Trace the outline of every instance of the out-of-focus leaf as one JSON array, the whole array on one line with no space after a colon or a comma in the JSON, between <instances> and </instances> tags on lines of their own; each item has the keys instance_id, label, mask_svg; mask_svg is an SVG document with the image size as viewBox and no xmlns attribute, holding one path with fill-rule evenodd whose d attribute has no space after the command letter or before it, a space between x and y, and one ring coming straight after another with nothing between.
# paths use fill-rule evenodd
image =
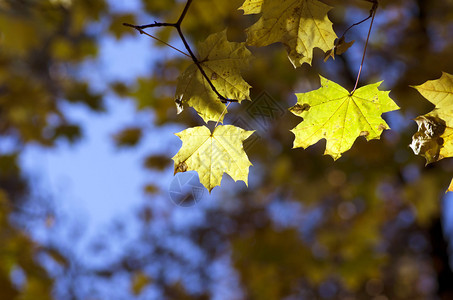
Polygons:
<instances>
[{"instance_id":1,"label":"out-of-focus leaf","mask_svg":"<svg viewBox=\"0 0 453 300\"><path fill-rule=\"evenodd\" d=\"M141 271L137 271L132 275L131 288L132 293L137 296L141 294L144 288L148 287L152 282L152 280L148 275Z\"/></svg>"},{"instance_id":2,"label":"out-of-focus leaf","mask_svg":"<svg viewBox=\"0 0 453 300\"><path fill-rule=\"evenodd\" d=\"M126 97L129 95L130 91L128 85L122 82L113 82L110 86L114 93L121 97Z\"/></svg>"},{"instance_id":3,"label":"out-of-focus leaf","mask_svg":"<svg viewBox=\"0 0 453 300\"><path fill-rule=\"evenodd\" d=\"M74 125L66 124L64 125L60 125L54 129L54 138L58 138L62 137L66 138L69 142L74 142L82 136L81 128L77 125Z\"/></svg>"},{"instance_id":4,"label":"out-of-focus leaf","mask_svg":"<svg viewBox=\"0 0 453 300\"><path fill-rule=\"evenodd\" d=\"M0 14L0 25L2 36L0 43L1 48L5 51L13 53L16 55L24 56L26 53L39 45L40 39L39 26L35 26L32 20L26 18L10 16L5 14Z\"/></svg>"},{"instance_id":5,"label":"out-of-focus leaf","mask_svg":"<svg viewBox=\"0 0 453 300\"><path fill-rule=\"evenodd\" d=\"M114 137L115 143L117 147L129 147L134 146L139 143L142 136L142 129L138 127L130 127L122 130L118 133L114 135Z\"/></svg>"},{"instance_id":6,"label":"out-of-focus leaf","mask_svg":"<svg viewBox=\"0 0 453 300\"><path fill-rule=\"evenodd\" d=\"M256 299L283 299L290 294L296 283L298 278L301 278L306 272L310 272L310 279L314 279L317 272L321 274L325 272L320 264L315 268L311 265L310 256L310 250L306 248L298 235L297 231L289 229L275 231L268 227L264 227L243 238L239 237L234 238L232 244L234 256L234 264L242 276L242 280L246 285L250 294L245 298Z\"/></svg>"},{"instance_id":7,"label":"out-of-focus leaf","mask_svg":"<svg viewBox=\"0 0 453 300\"><path fill-rule=\"evenodd\" d=\"M144 7L146 11L152 14L157 14L168 11L175 7L175 1L173 0L160 1L150 0L143 0Z\"/></svg>"},{"instance_id":8,"label":"out-of-focus leaf","mask_svg":"<svg viewBox=\"0 0 453 300\"><path fill-rule=\"evenodd\" d=\"M156 102L154 94L156 86L158 85L156 81L152 79L139 77L137 80L137 83L133 90L129 95L134 98L137 104L137 108L140 109L149 108L153 108Z\"/></svg>"},{"instance_id":9,"label":"out-of-focus leaf","mask_svg":"<svg viewBox=\"0 0 453 300\"><path fill-rule=\"evenodd\" d=\"M405 192L405 198L408 203L414 208L413 212L416 218L417 222L421 226L428 226L432 220L434 216L438 215L438 203L440 196L439 191L435 184L436 179L432 176L425 176L417 181L411 188L407 188Z\"/></svg>"},{"instance_id":10,"label":"out-of-focus leaf","mask_svg":"<svg viewBox=\"0 0 453 300\"><path fill-rule=\"evenodd\" d=\"M159 187L155 186L157 185L151 184L147 184L146 186L145 184L144 191L145 193L151 195L156 194L160 191Z\"/></svg>"},{"instance_id":11,"label":"out-of-focus leaf","mask_svg":"<svg viewBox=\"0 0 453 300\"><path fill-rule=\"evenodd\" d=\"M169 165L171 161L167 156L163 155L152 155L150 156L149 156L145 159L144 166L149 169L154 169L163 170Z\"/></svg>"},{"instance_id":12,"label":"out-of-focus leaf","mask_svg":"<svg viewBox=\"0 0 453 300\"><path fill-rule=\"evenodd\" d=\"M66 87L66 98L69 102L73 102L75 103L80 102L87 105L94 110L103 110L103 98L101 94L93 93L90 89L88 83L84 82L73 82Z\"/></svg>"},{"instance_id":13,"label":"out-of-focus leaf","mask_svg":"<svg viewBox=\"0 0 453 300\"><path fill-rule=\"evenodd\" d=\"M0 177L7 178L13 174L19 174L20 169L19 168L17 164L18 153L14 154L6 155L0 155Z\"/></svg>"},{"instance_id":14,"label":"out-of-focus leaf","mask_svg":"<svg viewBox=\"0 0 453 300\"><path fill-rule=\"evenodd\" d=\"M134 24L136 24L136 20L134 15L132 14L116 14L111 17L109 31L118 39L122 38L125 35L132 35L136 32L129 27L124 26L123 23Z\"/></svg>"}]
</instances>

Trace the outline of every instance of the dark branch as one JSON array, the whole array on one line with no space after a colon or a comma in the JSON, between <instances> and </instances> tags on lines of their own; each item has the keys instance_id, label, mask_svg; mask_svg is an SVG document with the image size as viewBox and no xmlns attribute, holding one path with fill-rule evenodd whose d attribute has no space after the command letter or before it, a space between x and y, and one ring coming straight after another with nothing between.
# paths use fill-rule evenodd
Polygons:
<instances>
[{"instance_id":1,"label":"dark branch","mask_svg":"<svg viewBox=\"0 0 453 300\"><path fill-rule=\"evenodd\" d=\"M192 0L188 0L184 8L182 13L177 22L178 25L180 26L192 2Z\"/></svg>"},{"instance_id":2,"label":"dark branch","mask_svg":"<svg viewBox=\"0 0 453 300\"><path fill-rule=\"evenodd\" d=\"M199 70L210 86L211 90L215 93L222 103L233 102L238 102L238 100L232 99L228 99L219 93L206 73L203 68L200 61L195 55L192 50L183 33L181 28L181 24L186 15L189 8L193 0L187 0L186 4L177 22L175 23L165 23L155 22L151 24L143 25L136 25L125 23L122 24L125 26L132 27L141 33L139 34L147 34L143 30L147 28L162 27L173 27L177 29L179 36L190 56L192 60Z\"/></svg>"}]
</instances>

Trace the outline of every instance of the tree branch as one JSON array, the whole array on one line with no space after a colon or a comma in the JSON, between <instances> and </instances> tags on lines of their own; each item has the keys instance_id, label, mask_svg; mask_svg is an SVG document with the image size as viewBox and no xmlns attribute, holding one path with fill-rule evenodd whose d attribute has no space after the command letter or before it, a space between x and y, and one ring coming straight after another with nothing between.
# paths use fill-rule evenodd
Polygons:
<instances>
[{"instance_id":1,"label":"tree branch","mask_svg":"<svg viewBox=\"0 0 453 300\"><path fill-rule=\"evenodd\" d=\"M181 14L176 23L165 23L155 22L151 24L143 25L136 25L125 23L122 25L134 28L142 34L147 34L143 30L147 28L162 27L175 27L182 41L192 60L199 70L202 75L208 83L212 91L215 93L222 103L233 102L238 102L238 100L232 99L228 99L219 93L206 73L203 68L200 61L195 55L192 50L183 33L181 28L181 24L184 19L191 4L193 0L187 0L186 4ZM169 45L166 42L165 44L175 49L174 47ZM179 52L183 52L176 48Z\"/></svg>"}]
</instances>

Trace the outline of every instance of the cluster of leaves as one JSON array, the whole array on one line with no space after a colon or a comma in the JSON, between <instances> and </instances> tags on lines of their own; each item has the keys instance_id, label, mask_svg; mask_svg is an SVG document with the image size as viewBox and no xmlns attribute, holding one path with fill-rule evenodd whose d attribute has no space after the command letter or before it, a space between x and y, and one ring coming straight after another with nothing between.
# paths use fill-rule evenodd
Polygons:
<instances>
[{"instance_id":1,"label":"cluster of leaves","mask_svg":"<svg viewBox=\"0 0 453 300\"><path fill-rule=\"evenodd\" d=\"M227 109L220 100L215 90L228 99L249 100L249 85L241 78L240 71L241 67L246 66L251 54L244 45L261 47L279 42L283 44L287 50L289 58L294 67L299 67L304 63L311 64L315 47L327 52L326 59L345 52L354 42L345 43L344 35L338 40L327 14L331 8L318 0L294 1L278 1L246 0L240 8L246 14L262 14L259 20L246 30L247 36L247 43L232 43L227 41L226 31L209 36L204 43L200 44L200 65L210 79L205 78L195 64L190 67L179 78L176 96L176 102L180 113L183 103L193 107L206 123L210 121L222 122ZM383 113L400 109L389 96L389 92L380 91L378 87L381 83L371 84L350 92L334 82L321 77L321 88L312 92L297 94L297 104L289 110L305 120L292 130L295 135L294 148L300 147L305 148L315 144L321 139L327 139L325 154L332 156L334 160L340 158L342 153L350 149L357 138L362 135L368 140L379 139L382 131L390 128L381 117ZM452 156L452 144L447 137L451 136L448 111L453 102L451 98L453 87L451 75L446 74L437 82L428 82L416 88L436 106L436 110L416 119L419 129L411 145L415 153L425 156L429 164L444 157ZM240 177L234 176L234 169L212 166L212 151L208 151L203 159L195 164L187 162L189 167L180 168L180 164L196 153L187 154L184 143L183 148L175 157L175 173L196 170L201 178L210 177L221 178L224 172L229 174L237 181ZM220 180L212 181L200 180L209 191L220 184ZM210 168L202 168L203 161L209 162ZM229 158L240 162L242 158L233 156ZM207 127L200 127L199 130L206 131ZM375 14L376 5L370 13ZM222 160L214 160L218 165ZM232 139L225 143L234 143Z\"/></svg>"},{"instance_id":2,"label":"cluster of leaves","mask_svg":"<svg viewBox=\"0 0 453 300\"><path fill-rule=\"evenodd\" d=\"M245 43L228 42L226 30L209 36L199 47L199 59L193 57L194 63L179 78L176 93L176 101L178 112L182 112L184 104L193 107L206 123L210 121L216 122L216 127L222 122L230 102L226 107L224 102L250 100L249 93L250 85L241 77L241 69L247 66L251 56L246 46L266 46L277 42L283 44L294 67L300 67L303 63L311 64L315 47L324 50L327 58L345 52L353 43L346 43L343 35L339 40L327 15L331 7L317 0L281 1L246 0L240 8L246 14L261 14L260 19L246 30L247 38ZM299 102L290 109L294 114L305 119L292 131L295 135L294 148L300 147L305 148L316 143L321 139L327 139L326 154L331 155L335 160L352 147L355 140L360 136L364 136L368 140L379 138L383 130L390 128L381 117L382 114L399 108L388 95L390 93L378 90L379 83L366 86L349 92L338 84L321 77L321 88L315 91L303 94L296 94ZM227 173L235 180L242 180L247 184L248 166L252 164L247 160L244 166L242 146L234 151L226 147L219 148L212 146L216 139L215 130L207 137L208 127L201 126L177 134L183 141L183 146L179 153L173 158L175 162L175 173L193 170L198 172L203 185L210 191L220 183L223 174ZM229 144L237 147L236 134L222 135L223 145ZM213 159L213 152L220 152L229 160L237 163L224 165L221 159ZM239 166L243 167L247 172L238 177L235 170ZM200 147L188 146L190 140L200 140L194 143ZM211 148L201 147L208 139ZM377 6L372 6L373 19ZM241 142L251 134L243 135ZM192 2L188 1L184 13ZM207 180L206 178L220 178L217 180ZM202 166L208 164L208 169Z\"/></svg>"},{"instance_id":3,"label":"cluster of leaves","mask_svg":"<svg viewBox=\"0 0 453 300\"><path fill-rule=\"evenodd\" d=\"M312 152L293 154L277 146L251 151L264 173L259 179L261 183L251 191L228 194L226 201L232 202L236 197L245 200L240 204L241 212L226 213L220 210L209 213L213 220L192 232L194 243L203 243L215 230L217 239L232 243L234 265L239 272L248 297L252 299L278 299L297 294L302 298L324 298L317 293L324 283L337 280L358 298L367 298L384 293L395 299L410 299L429 294L429 290L415 289L413 283L422 278L429 267L421 256L412 257L409 237L429 226L432 218L438 214L437 189L441 183L438 176L430 173L421 178L407 179L404 167L410 165L405 158L398 157L407 147L407 141L403 146L398 141L408 137L390 132L389 138L378 144L365 145L364 139L359 139L352 155L341 160L333 167L321 158L315 158ZM295 115L303 117L304 121L295 128L307 126L314 132L312 143L299 146L308 147L323 138L327 140L326 153L337 159L352 146L357 137L362 136L369 140L379 137L382 131L390 126L381 118L382 113L398 109L397 105L389 98L389 92L378 90L380 82L359 88L352 93L329 80L321 78L321 88L317 91L296 94L299 102L290 109ZM175 172L198 169L202 183L211 191L213 187L211 179L221 177L231 163L231 156L219 146L224 139L216 140L217 130L209 131L206 126L199 126L199 133L189 129L177 134L183 141L183 146L175 158ZM296 199L306 205L312 204L323 211L322 224L303 242L296 224L292 229L276 229L257 207L268 209L267 204L278 202L276 199ZM272 80L290 82L295 76L281 70L286 67L280 56L273 56L271 66L260 76L261 68L252 72L257 77L246 80L255 88L272 89ZM225 108L206 80L202 79L203 89L221 109L216 110L218 118L210 121L222 123ZM226 215L228 221L245 228L237 229L232 235L218 233L219 218ZM408 230L400 228L400 218L409 211L416 212L415 225ZM207 19L199 22L198 26L189 23L188 29L192 37L203 38L202 24L215 28ZM349 46L340 38L329 47L327 57L340 53ZM249 5L251 12L264 14L261 7L273 1L246 1L242 7ZM287 140L273 127L268 134L280 141L283 146L288 146ZM232 153L237 160L242 162L245 155L240 145ZM411 70L405 78L410 78L404 86L413 83L415 71ZM289 7L305 1L279 1ZM387 285L388 275L393 274L396 284ZM385 66L378 66L372 74L379 76ZM282 77L263 79L273 72ZM399 258L401 243L405 243L404 254ZM196 111L201 115L206 107L196 107ZM284 93L277 98L283 103L287 97ZM196 146L205 149L206 155L196 150ZM338 298L347 298L350 294L338 294ZM284 43L291 55L287 41L274 41ZM224 159L223 166L218 159L219 155ZM196 11L203 11L203 2ZM342 75L349 74L346 67ZM400 158L404 163L394 162ZM185 104L177 101L178 107ZM244 45L251 45L248 39ZM199 60L204 61L205 54Z\"/></svg>"}]
</instances>

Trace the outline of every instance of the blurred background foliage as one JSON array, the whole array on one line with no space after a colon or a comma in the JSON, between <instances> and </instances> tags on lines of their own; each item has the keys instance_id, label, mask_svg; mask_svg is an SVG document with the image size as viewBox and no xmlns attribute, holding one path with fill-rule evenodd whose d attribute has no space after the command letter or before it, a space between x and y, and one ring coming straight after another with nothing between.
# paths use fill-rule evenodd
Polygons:
<instances>
[{"instance_id":1,"label":"blurred background foliage","mask_svg":"<svg viewBox=\"0 0 453 300\"><path fill-rule=\"evenodd\" d=\"M318 73L351 89L360 63L368 23L352 30L346 39L357 41L346 54L324 64L322 51L315 51L314 65L293 69L281 45L251 49L256 58L243 76L252 86L252 102L231 106L225 121L258 131L254 137L247 140L245 148L252 162L249 189L225 175L222 187L217 188L198 205L182 209L172 204L163 209L159 201L169 203L168 186L161 186L153 179L172 172L171 152L143 156L143 167L152 174L143 189L149 199L137 213L138 227L134 229L135 235L113 259L90 265L82 262L81 256L102 256L102 249L113 246L98 240L93 253L75 253L65 241L39 243L33 239L31 220L39 220L49 229L58 226L56 209L47 202L32 196L29 179L23 174L20 159L23 150L30 144L53 148L61 138L75 144L85 138L80 126L66 118L71 105L80 104L100 114L105 111L104 102L112 94L134 103L137 112L153 114L154 127L166 134L168 126L179 124L186 127L202 124L202 120L189 108L177 115L173 97L178 76L191 61L164 45L121 25L127 23L175 22L184 6L184 1L143 0L140 15L113 11L106 0L2 0L0 4L0 134L11 146L0 155L0 299L392 299L453 299L453 274L449 263L450 255L442 215L442 198L453 173L453 163L449 159L425 167L423 158L414 156L408 147L416 126L412 119L431 110L433 106L409 86L440 77L441 71L453 73L453 1L401 0L380 2L362 77L362 84L383 80L383 85L402 110L384 115L393 130L384 132L381 140L368 142L359 137L352 149L336 162L322 155L325 141L306 150L292 149L293 135L288 131L301 120L286 111L297 101L293 92L305 92L319 87ZM124 38L147 39L160 56L149 67L149 75L136 78L135 82L111 81L101 90L81 75L99 55L99 39L109 35L120 41ZM227 28L230 41L245 41L244 29L257 20L258 16L244 16L237 10L243 0L194 0L182 25L193 48L209 35ZM357 0L339 1L322 0L333 7L329 15L339 36L350 25L369 15L370 2ZM135 148L143 138L143 127L132 123L111 136L116 147ZM148 32L182 49L182 45L172 27ZM179 227L170 221L175 212L196 219L190 226ZM127 231L113 225L107 236L120 239ZM162 138L155 136L150 143L159 144Z\"/></svg>"}]
</instances>

